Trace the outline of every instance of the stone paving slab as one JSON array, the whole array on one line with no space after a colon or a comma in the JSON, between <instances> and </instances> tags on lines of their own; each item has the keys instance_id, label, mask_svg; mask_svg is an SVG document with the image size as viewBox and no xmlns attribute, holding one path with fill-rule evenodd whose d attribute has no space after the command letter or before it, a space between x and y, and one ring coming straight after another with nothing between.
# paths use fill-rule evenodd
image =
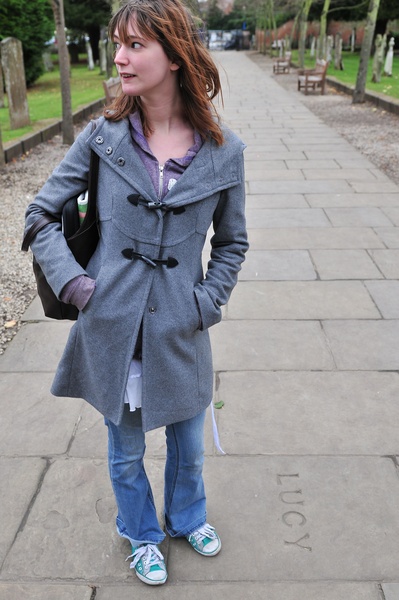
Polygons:
<instances>
[{"instance_id":1,"label":"stone paving slab","mask_svg":"<svg viewBox=\"0 0 399 600\"><path fill-rule=\"evenodd\" d=\"M353 150L353 146L339 134L335 132L330 128L320 129L317 126L317 131L310 132L304 137L303 132L288 136L283 136L282 140L287 146L298 145L305 148L310 148L313 150L317 150L320 146L320 149L336 148L349 149ZM358 154L358 151L354 150L354 153Z\"/></svg>"},{"instance_id":2,"label":"stone paving slab","mask_svg":"<svg viewBox=\"0 0 399 600\"><path fill-rule=\"evenodd\" d=\"M386 247L391 248L399 248L399 228L393 227L387 227L383 228L374 228L375 232L383 243L384 243Z\"/></svg>"},{"instance_id":3,"label":"stone paving slab","mask_svg":"<svg viewBox=\"0 0 399 600\"><path fill-rule=\"evenodd\" d=\"M261 148L253 149L252 146L247 148L244 152L244 158L246 164L253 160L259 161L263 161L267 162L271 160L302 160L307 158L304 153L300 151L289 151L285 148L286 149L276 149L276 151L271 151L263 150Z\"/></svg>"},{"instance_id":4,"label":"stone paving slab","mask_svg":"<svg viewBox=\"0 0 399 600\"><path fill-rule=\"evenodd\" d=\"M378 181L389 182L391 182L391 180L389 176L381 171L375 167L371 169L370 170L370 171Z\"/></svg>"},{"instance_id":5,"label":"stone paving slab","mask_svg":"<svg viewBox=\"0 0 399 600\"><path fill-rule=\"evenodd\" d=\"M338 369L345 370L361 370L365 371L374 370L399 370L399 320L381 321L348 320L344 321L336 321L323 321L323 328L325 332Z\"/></svg>"},{"instance_id":6,"label":"stone paving slab","mask_svg":"<svg viewBox=\"0 0 399 600\"><path fill-rule=\"evenodd\" d=\"M373 259L376 263L386 278L391 279L399 279L399 249L388 249L386 250L371 250L370 253Z\"/></svg>"},{"instance_id":7,"label":"stone paving slab","mask_svg":"<svg viewBox=\"0 0 399 600\"><path fill-rule=\"evenodd\" d=\"M54 322L45 316L43 310L40 299L37 295L22 316L22 322L37 321L42 321L44 320L48 322Z\"/></svg>"},{"instance_id":8,"label":"stone paving slab","mask_svg":"<svg viewBox=\"0 0 399 600\"><path fill-rule=\"evenodd\" d=\"M302 149L309 160L317 159L328 158L336 160L341 160L345 163L349 160L358 159L362 157L361 153L352 147L350 147L343 149L332 146L328 149L321 149L319 146L317 149L313 148Z\"/></svg>"},{"instance_id":9,"label":"stone paving slab","mask_svg":"<svg viewBox=\"0 0 399 600\"><path fill-rule=\"evenodd\" d=\"M249 372L222 372L218 374L218 388L215 400L224 402L223 408L218 411L220 440L225 452L236 455L267 455L271 454L298 455L395 455L399 444L397 431L399 419L398 387L399 383L399 373L359 372Z\"/></svg>"},{"instance_id":10,"label":"stone paving slab","mask_svg":"<svg viewBox=\"0 0 399 600\"><path fill-rule=\"evenodd\" d=\"M312 280L316 279L316 274L308 252L303 250L277 250L271 251L253 250L247 257L239 274L239 281L256 280Z\"/></svg>"},{"instance_id":11,"label":"stone paving slab","mask_svg":"<svg viewBox=\"0 0 399 600\"><path fill-rule=\"evenodd\" d=\"M89 458L107 460L107 429L104 423L104 417L90 405L83 401L79 417L73 437L68 452L68 456L75 458Z\"/></svg>"},{"instance_id":12,"label":"stone paving slab","mask_svg":"<svg viewBox=\"0 0 399 600\"><path fill-rule=\"evenodd\" d=\"M308 160L304 158L305 159L299 160L292 160L288 159L284 161L289 169L305 169L307 173L307 171L312 171L321 169L323 170L334 171L334 172L342 168L338 163L338 162L333 159Z\"/></svg>"},{"instance_id":13,"label":"stone paving slab","mask_svg":"<svg viewBox=\"0 0 399 600\"><path fill-rule=\"evenodd\" d=\"M207 583L187 584L175 584L169 582L156 591L156 595L159 600L174 600L178 597L187 600L197 600L208 595L219 600L326 600L382 600L377 584L365 583L311 582L305 583L285 582L281 583L265 582L247 582L243 583L237 582L232 583L215 581ZM96 600L132 600L132 590L127 586L112 587L101 586L97 589ZM140 598L152 600L154 596L154 590L143 587L140 591ZM385 600L399 600L395 598L387 598Z\"/></svg>"},{"instance_id":14,"label":"stone paving slab","mask_svg":"<svg viewBox=\"0 0 399 600\"><path fill-rule=\"evenodd\" d=\"M7 352L0 356L0 372L54 372L62 355L72 322L64 321L57 322L49 321L47 322L33 323L25 323L7 348Z\"/></svg>"},{"instance_id":15,"label":"stone paving slab","mask_svg":"<svg viewBox=\"0 0 399 600\"><path fill-rule=\"evenodd\" d=\"M373 227L383 227L392 225L391 221L388 218L379 208L373 207L362 207L358 208L326 208L325 211L332 224L337 227L344 226L349 226L356 227L360 226Z\"/></svg>"},{"instance_id":16,"label":"stone paving slab","mask_svg":"<svg viewBox=\"0 0 399 600\"><path fill-rule=\"evenodd\" d=\"M0 464L1 496L0 509L0 521L1 525L0 548L0 565L3 561L23 523L24 517L31 501L35 494L39 485L42 474L46 467L45 461L40 458L11 458L0 457Z\"/></svg>"},{"instance_id":17,"label":"stone paving slab","mask_svg":"<svg viewBox=\"0 0 399 600\"><path fill-rule=\"evenodd\" d=\"M0 455L17 456L51 456L65 453L72 438L83 404L82 400L67 398L55 398L49 391L53 378L53 374L43 373L4 373L0 375L1 419ZM19 435L15 432L24 432Z\"/></svg>"},{"instance_id":18,"label":"stone paving slab","mask_svg":"<svg viewBox=\"0 0 399 600\"><path fill-rule=\"evenodd\" d=\"M23 600L27 599L32 600L91 600L93 592L93 588L88 585L66 585L28 584L8 583L0 584L0 598L3 600Z\"/></svg>"},{"instance_id":19,"label":"stone paving slab","mask_svg":"<svg viewBox=\"0 0 399 600\"><path fill-rule=\"evenodd\" d=\"M393 224L397 227L399 226L399 207L395 206L397 207L384 207L383 211L388 217ZM399 202L399 193L398 195L398 204Z\"/></svg>"},{"instance_id":20,"label":"stone paving slab","mask_svg":"<svg viewBox=\"0 0 399 600\"><path fill-rule=\"evenodd\" d=\"M297 319L301 320L310 319L352 319L356 318L375 319L381 316L369 294L367 289L372 293L373 288L367 288L359 281L337 281L261 282L241 281L230 300L226 312L228 319ZM398 294L392 300L396 300L397 308L399 313L399 289L392 289L392 294Z\"/></svg>"},{"instance_id":21,"label":"stone paving slab","mask_svg":"<svg viewBox=\"0 0 399 600\"><path fill-rule=\"evenodd\" d=\"M399 600L399 583L383 583L381 587L384 594L384 600Z\"/></svg>"},{"instance_id":22,"label":"stone paving slab","mask_svg":"<svg viewBox=\"0 0 399 600\"><path fill-rule=\"evenodd\" d=\"M129 576L129 568L124 560L127 555L128 544L117 536L115 529L116 507L109 480L106 462L98 460L70 459L68 460L56 460L50 467L43 482L40 493L30 513L23 530L19 535L7 557L2 569L2 579L13 580L21 582L47 580L69 581L73 580L90 581L98 579L117 581L125 581Z\"/></svg>"},{"instance_id":23,"label":"stone paving slab","mask_svg":"<svg viewBox=\"0 0 399 600\"><path fill-rule=\"evenodd\" d=\"M399 319L399 281L393 280L388 281L371 281L365 282L365 285L372 297L384 319Z\"/></svg>"},{"instance_id":24,"label":"stone paving slab","mask_svg":"<svg viewBox=\"0 0 399 600\"><path fill-rule=\"evenodd\" d=\"M300 208L302 209L310 207L304 196L300 194L288 194L284 195L266 194L248 195L246 197L246 203L247 211L251 209L265 209Z\"/></svg>"},{"instance_id":25,"label":"stone paving slab","mask_svg":"<svg viewBox=\"0 0 399 600\"><path fill-rule=\"evenodd\" d=\"M385 182L379 181L374 183L370 182L362 182L354 180L350 182L355 192L360 193L397 193L399 190L398 186L393 182L389 180Z\"/></svg>"},{"instance_id":26,"label":"stone paving slab","mask_svg":"<svg viewBox=\"0 0 399 600\"><path fill-rule=\"evenodd\" d=\"M257 456L209 458L205 467L205 477L212 492L209 499L209 520L217 523L224 544L222 552L211 561L204 557L195 571L193 565L199 558L186 550L186 540L170 540L168 566L171 582L217 581L223 572L223 580L231 582L240 581L331 581L384 581L397 578L399 545L399 481L393 461L388 458L361 457ZM237 552L237 539L241 540L241 547L248 550ZM248 531L257 533L248 537Z\"/></svg>"},{"instance_id":27,"label":"stone paving slab","mask_svg":"<svg viewBox=\"0 0 399 600\"><path fill-rule=\"evenodd\" d=\"M306 160L306 155L302 152L292 152L286 149L284 150L278 149L274 152L266 149L258 148L255 149L251 147L245 148L244 154L245 164L249 163L253 160L260 161L264 161L265 163L276 160L280 161L293 160Z\"/></svg>"},{"instance_id":28,"label":"stone paving slab","mask_svg":"<svg viewBox=\"0 0 399 600\"><path fill-rule=\"evenodd\" d=\"M364 192L364 193L332 194L327 193L316 195L305 195L306 200L310 206L315 208L319 207L328 208L332 207L337 208L348 208L373 206L380 207L396 207L394 208L384 208L384 212L393 224L398 225L395 221L396 217L392 218L393 212L399 204L399 193L389 193L381 194Z\"/></svg>"},{"instance_id":29,"label":"stone paving slab","mask_svg":"<svg viewBox=\"0 0 399 600\"><path fill-rule=\"evenodd\" d=\"M309 165L309 168L303 168L302 171L306 179L311 181L322 180L335 180L339 179L351 181L357 180L364 181L371 181L375 183L376 177L370 169L337 169L339 170L331 169L312 169Z\"/></svg>"},{"instance_id":30,"label":"stone paving slab","mask_svg":"<svg viewBox=\"0 0 399 600\"><path fill-rule=\"evenodd\" d=\"M345 250L313 249L310 253L318 275L323 280L341 280L346 279L350 280L365 279L383 279L384 276L374 262L366 250L355 249Z\"/></svg>"},{"instance_id":31,"label":"stone paving slab","mask_svg":"<svg viewBox=\"0 0 399 600\"><path fill-rule=\"evenodd\" d=\"M277 169L270 170L266 169L255 168L248 166L245 170L245 176L247 180L252 179L260 181L276 181L282 180L287 181L291 180L295 181L300 180L304 180L305 176L303 172L299 170L291 170L286 168L277 170Z\"/></svg>"},{"instance_id":32,"label":"stone paving slab","mask_svg":"<svg viewBox=\"0 0 399 600\"><path fill-rule=\"evenodd\" d=\"M310 227L329 227L332 226L322 209L309 209L303 208L297 209L293 208L269 209L252 209L250 208L246 210L247 227L252 228L260 228L267 229L271 228Z\"/></svg>"},{"instance_id":33,"label":"stone paving slab","mask_svg":"<svg viewBox=\"0 0 399 600\"><path fill-rule=\"evenodd\" d=\"M213 347L215 371L282 370L330 370L336 368L326 339L319 323L311 321L257 321L222 321L218 326L210 331Z\"/></svg>"},{"instance_id":34,"label":"stone paving slab","mask_svg":"<svg viewBox=\"0 0 399 600\"><path fill-rule=\"evenodd\" d=\"M351 169L349 170L356 169L375 169L375 165L369 160L363 156L359 156L358 158L350 159L346 160L338 159L336 161L341 168L346 169Z\"/></svg>"},{"instance_id":35,"label":"stone paving slab","mask_svg":"<svg viewBox=\"0 0 399 600\"><path fill-rule=\"evenodd\" d=\"M248 181L248 193L253 194L269 192L268 193L282 194L287 193L315 194L324 193L327 189L331 193L346 193L353 191L349 183L343 180L327 180L309 181L305 180L289 181L271 181L267 183L267 189L265 189L266 185L264 181L254 180ZM388 184L369 184L377 187ZM388 189L385 191L397 191L394 189ZM369 191L379 191L377 189ZM357 190L361 192L365 190Z\"/></svg>"},{"instance_id":36,"label":"stone paving slab","mask_svg":"<svg viewBox=\"0 0 399 600\"><path fill-rule=\"evenodd\" d=\"M256 158L249 158L245 155L245 172L247 176L253 172L262 172L271 170L275 171L276 170L281 171L287 174L286 171L288 170L287 166L286 161L282 160L278 160L274 158L270 160L260 160Z\"/></svg>"},{"instance_id":37,"label":"stone paving slab","mask_svg":"<svg viewBox=\"0 0 399 600\"><path fill-rule=\"evenodd\" d=\"M258 138L254 132L249 132L247 128L244 129L236 131L236 132L243 142L248 145L250 144L252 148L256 150L258 148L267 151L271 152L274 148L278 151L279 150L286 150L287 148L285 144L281 140L276 138L272 139L265 139L263 135Z\"/></svg>"},{"instance_id":38,"label":"stone paving slab","mask_svg":"<svg viewBox=\"0 0 399 600\"><path fill-rule=\"evenodd\" d=\"M348 157L357 158L361 154L355 150L347 143L345 143L343 139L332 138L330 143L322 137L312 142L308 141L306 138L305 142L302 136L295 140L293 139L288 139L284 140L284 144L289 150L296 151L301 150L306 153L320 151L320 153L329 152L330 157L336 158L335 157L340 154L337 153L347 152Z\"/></svg>"},{"instance_id":39,"label":"stone paving slab","mask_svg":"<svg viewBox=\"0 0 399 600\"><path fill-rule=\"evenodd\" d=\"M382 234L379 228L376 233L373 229L364 227L359 228L341 227L343 228L323 227L300 227L296 228L269 228L266 236L263 229L253 228L248 230L248 236L251 250L282 249L292 250L293 249L311 249L315 248L332 249L339 249L374 248L381 249L385 248L385 241L389 235L391 240L396 239L399 248L399 235L395 236L391 235L391 228L388 233L385 228Z\"/></svg>"}]
</instances>

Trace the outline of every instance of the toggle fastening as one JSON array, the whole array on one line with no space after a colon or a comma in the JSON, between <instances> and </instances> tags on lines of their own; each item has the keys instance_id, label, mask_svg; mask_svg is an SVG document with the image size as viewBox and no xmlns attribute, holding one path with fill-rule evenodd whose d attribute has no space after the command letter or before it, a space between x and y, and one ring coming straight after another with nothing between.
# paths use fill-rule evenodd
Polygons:
<instances>
[{"instance_id":1,"label":"toggle fastening","mask_svg":"<svg viewBox=\"0 0 399 600\"><path fill-rule=\"evenodd\" d=\"M127 248L122 250L122 254L126 259L132 260L136 258L141 260L150 266L154 268L160 265L166 266L168 268L172 268L176 267L179 263L176 259L172 257L168 257L167 259L152 259L140 253L136 252L132 249Z\"/></svg>"}]
</instances>

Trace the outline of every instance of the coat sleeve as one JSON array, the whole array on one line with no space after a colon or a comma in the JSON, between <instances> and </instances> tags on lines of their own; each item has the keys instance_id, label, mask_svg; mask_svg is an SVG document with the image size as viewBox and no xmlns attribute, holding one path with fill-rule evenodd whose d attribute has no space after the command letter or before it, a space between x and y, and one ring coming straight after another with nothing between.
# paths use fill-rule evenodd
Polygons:
<instances>
[{"instance_id":1,"label":"coat sleeve","mask_svg":"<svg viewBox=\"0 0 399 600\"><path fill-rule=\"evenodd\" d=\"M195 286L194 290L201 317L201 330L205 330L221 320L221 306L226 304L234 287L237 282L237 278L248 247L245 216L245 183L243 154L241 150L237 159L237 168L240 174L239 183L233 187L223 190L213 217L214 234L211 239L211 255L206 274L204 280Z\"/></svg>"},{"instance_id":2,"label":"coat sleeve","mask_svg":"<svg viewBox=\"0 0 399 600\"><path fill-rule=\"evenodd\" d=\"M34 200L28 207L26 213L26 231L43 213L48 213L60 219L65 202L72 197L76 197L87 189L90 160L90 147L87 142L92 133L92 127L90 123L76 140L69 150L60 164L55 169ZM51 223L39 231L31 245L32 250L46 277L55 294L59 297L62 290L67 283L77 276L86 274L85 270L77 263L67 244L61 229L61 223Z\"/></svg>"}]
</instances>

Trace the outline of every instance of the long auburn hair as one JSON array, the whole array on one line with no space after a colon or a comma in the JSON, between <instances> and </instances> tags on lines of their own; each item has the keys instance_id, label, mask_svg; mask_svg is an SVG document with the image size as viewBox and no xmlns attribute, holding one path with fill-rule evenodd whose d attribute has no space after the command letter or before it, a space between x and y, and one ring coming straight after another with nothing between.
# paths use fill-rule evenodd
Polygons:
<instances>
[{"instance_id":1,"label":"long auburn hair","mask_svg":"<svg viewBox=\"0 0 399 600\"><path fill-rule=\"evenodd\" d=\"M179 0L128 0L112 18L109 24L109 39L113 40L116 28L122 43L129 43L128 29L133 17L136 21L137 27L141 35L147 39L156 40L161 44L169 60L179 65L179 84L186 118L193 128L199 133L203 140L210 137L220 146L224 141L217 112L212 101L222 91L218 70L208 51L201 40L198 29L188 8ZM152 131L139 96L129 96L121 92L105 110L104 115L108 120L118 121L138 110L141 117L144 135L148 136Z\"/></svg>"}]
</instances>

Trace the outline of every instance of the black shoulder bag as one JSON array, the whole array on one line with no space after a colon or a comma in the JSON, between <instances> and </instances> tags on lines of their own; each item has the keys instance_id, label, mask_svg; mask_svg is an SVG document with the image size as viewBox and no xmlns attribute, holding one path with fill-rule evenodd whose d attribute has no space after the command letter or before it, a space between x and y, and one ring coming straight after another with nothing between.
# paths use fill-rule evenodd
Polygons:
<instances>
[{"instance_id":1,"label":"black shoulder bag","mask_svg":"<svg viewBox=\"0 0 399 600\"><path fill-rule=\"evenodd\" d=\"M99 164L99 156L91 149L90 168L88 182L88 201L87 212L81 225L79 219L78 206L76 197L69 199L64 206L61 220L63 233L69 247L78 263L85 269L97 246L99 239L96 202ZM33 269L36 280L38 293L46 316L55 319L77 320L79 310L73 305L61 302L56 296L47 281L38 262L33 256ZM22 244L21 250L28 251L30 245L38 232L49 223L60 222L54 215L44 214L35 221L25 234Z\"/></svg>"}]
</instances>

